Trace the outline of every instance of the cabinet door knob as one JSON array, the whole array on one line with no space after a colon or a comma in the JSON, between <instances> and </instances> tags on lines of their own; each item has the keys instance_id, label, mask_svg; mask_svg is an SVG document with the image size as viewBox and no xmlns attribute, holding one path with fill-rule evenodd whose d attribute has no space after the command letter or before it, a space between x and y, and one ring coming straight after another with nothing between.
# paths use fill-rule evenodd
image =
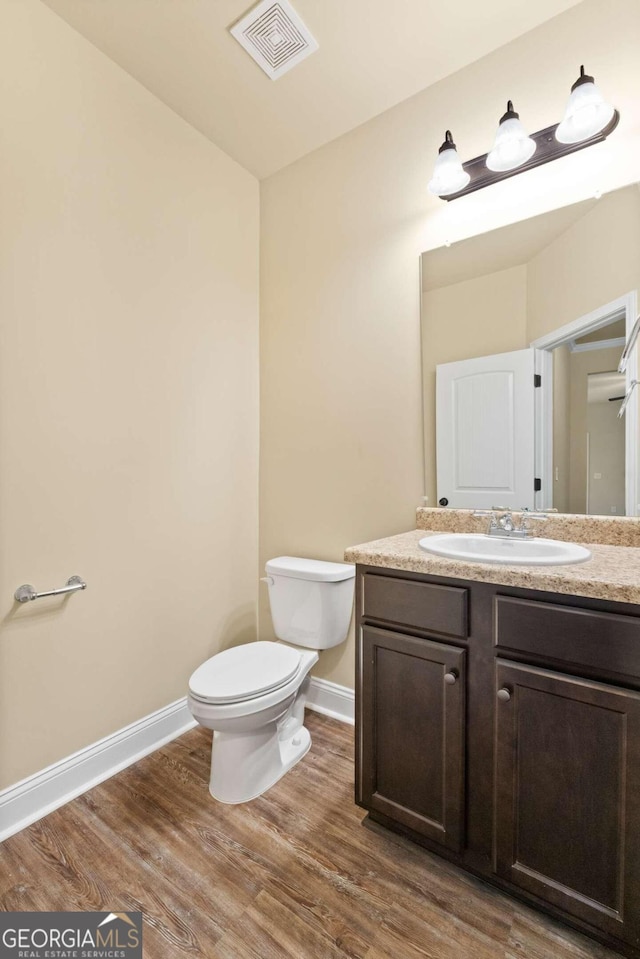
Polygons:
<instances>
[{"instance_id":1,"label":"cabinet door knob","mask_svg":"<svg viewBox=\"0 0 640 959\"><path fill-rule=\"evenodd\" d=\"M454 685L458 678L458 674L457 670L453 669L445 673L444 678L445 683L449 685Z\"/></svg>"},{"instance_id":2,"label":"cabinet door knob","mask_svg":"<svg viewBox=\"0 0 640 959\"><path fill-rule=\"evenodd\" d=\"M511 691L506 687L502 687L504 688L499 689L497 693L497 697L499 701L504 702L509 702L511 698Z\"/></svg>"}]
</instances>

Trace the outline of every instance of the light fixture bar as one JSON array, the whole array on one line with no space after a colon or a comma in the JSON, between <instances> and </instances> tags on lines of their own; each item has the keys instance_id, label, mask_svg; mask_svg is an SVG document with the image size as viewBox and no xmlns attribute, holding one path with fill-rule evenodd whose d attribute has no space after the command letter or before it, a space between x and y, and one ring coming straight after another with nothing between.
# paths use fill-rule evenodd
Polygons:
<instances>
[{"instance_id":1,"label":"light fixture bar","mask_svg":"<svg viewBox=\"0 0 640 959\"><path fill-rule=\"evenodd\" d=\"M487 154L477 157L462 164L463 170L471 176L468 185L457 192L441 196L443 200L450 201L466 195L493 184L603 141L616 129L620 118L619 112L615 110L612 119L604 129L589 138L577 143L562 143L556 140L555 133L559 124L551 126L531 135L536 144L536 149L531 158L520 166L504 172L493 172L486 167Z\"/></svg>"}]
</instances>

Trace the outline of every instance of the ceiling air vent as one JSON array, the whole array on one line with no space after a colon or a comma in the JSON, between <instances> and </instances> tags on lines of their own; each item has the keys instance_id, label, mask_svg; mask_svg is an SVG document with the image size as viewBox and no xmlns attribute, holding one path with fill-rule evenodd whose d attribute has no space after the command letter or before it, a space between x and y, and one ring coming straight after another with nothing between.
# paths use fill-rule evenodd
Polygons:
<instances>
[{"instance_id":1,"label":"ceiling air vent","mask_svg":"<svg viewBox=\"0 0 640 959\"><path fill-rule=\"evenodd\" d=\"M231 28L231 33L269 77L273 80L277 79L312 53L318 49L318 44L287 0L262 0Z\"/></svg>"}]
</instances>

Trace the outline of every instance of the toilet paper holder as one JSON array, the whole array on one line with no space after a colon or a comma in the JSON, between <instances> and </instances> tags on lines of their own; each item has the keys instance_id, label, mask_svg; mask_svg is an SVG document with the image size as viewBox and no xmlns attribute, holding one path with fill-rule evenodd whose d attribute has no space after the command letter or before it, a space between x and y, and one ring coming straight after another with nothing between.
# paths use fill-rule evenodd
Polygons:
<instances>
[{"instance_id":1,"label":"toilet paper holder","mask_svg":"<svg viewBox=\"0 0 640 959\"><path fill-rule=\"evenodd\" d=\"M14 599L21 604L41 598L66 594L86 589L86 583L80 576L74 575L68 579L64 587L47 591L37 592L33 586L29 584L25 584L18 587L14 594Z\"/></svg>"}]
</instances>

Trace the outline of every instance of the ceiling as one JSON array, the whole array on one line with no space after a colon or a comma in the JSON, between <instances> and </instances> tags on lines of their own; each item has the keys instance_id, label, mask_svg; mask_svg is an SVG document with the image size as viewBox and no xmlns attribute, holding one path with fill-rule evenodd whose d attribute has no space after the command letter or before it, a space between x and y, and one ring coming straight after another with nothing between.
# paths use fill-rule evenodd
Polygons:
<instances>
[{"instance_id":1,"label":"ceiling","mask_svg":"<svg viewBox=\"0 0 640 959\"><path fill-rule=\"evenodd\" d=\"M253 3L249 0L42 0L56 13L235 160L260 178L265 177L576 4L579 0L460 0L403 0L393 3L376 0L293 0L293 5L319 43L319 50L275 82L267 77L231 36L228 29Z\"/></svg>"}]
</instances>

